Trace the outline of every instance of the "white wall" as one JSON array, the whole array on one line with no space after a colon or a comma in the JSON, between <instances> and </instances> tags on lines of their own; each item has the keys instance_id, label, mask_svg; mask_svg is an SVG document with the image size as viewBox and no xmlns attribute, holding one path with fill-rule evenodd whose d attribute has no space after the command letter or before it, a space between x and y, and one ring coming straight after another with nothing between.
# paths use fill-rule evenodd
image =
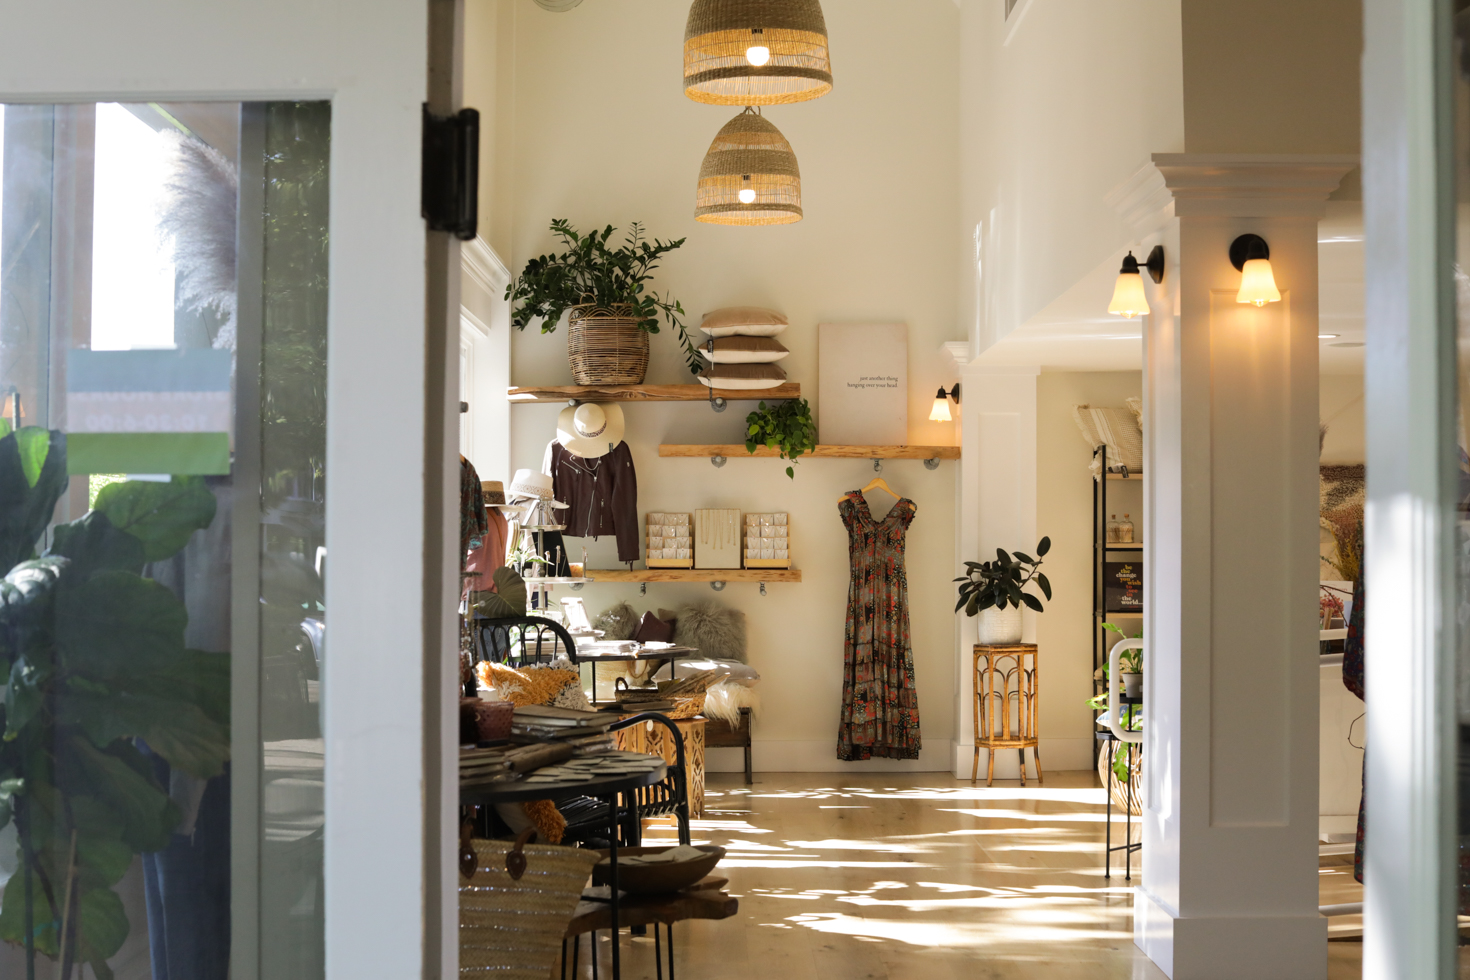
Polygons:
<instances>
[{"instance_id":1,"label":"white wall","mask_svg":"<svg viewBox=\"0 0 1470 980\"><path fill-rule=\"evenodd\" d=\"M962 334L955 313L954 204L958 196L957 96L959 12L949 0L913 0L899 19L885 0L850 0L824 5L834 59L835 91L814 103L770 108L766 114L793 143L802 168L805 221L789 226L751 229L700 225L693 220L695 176L712 137L737 110L698 105L684 97L679 82L687 0L647 0L634 4L590 3L562 15L514 4L513 105L498 110L513 120L513 169L499 172L488 200L513 200L509 255L512 272L554 245L546 224L560 216L582 229L641 220L658 238L689 238L663 265L657 285L677 295L696 323L701 312L732 304L766 305L789 315L793 326L780 338L793 353L782 363L818 413L816 328L819 322L899 320L909 324L910 443L957 443L954 425L926 421L934 390L959 376L939 346ZM776 461L733 459L719 471L706 460L659 459L659 442L736 442L750 404L735 403L721 416L698 404L629 405L627 435L638 471L640 512L718 506L790 511L802 585L772 585L763 599L753 585L731 585L717 597L750 616L751 662L763 673L763 707L755 723L756 767L764 769L835 769L848 569L845 533L835 511L838 497L872 478L870 463L818 459L801 463L793 483ZM910 606L925 750L919 768L949 769L953 714L955 463L930 472L918 462L886 463L884 478L919 504L908 550ZM564 327L548 337L532 331L514 338L512 376L516 384L570 384ZM625 597L643 610L716 597L707 585L652 585L643 599L635 586L594 585L581 593L594 611ZM539 466L559 406L517 406L512 413L513 466ZM654 337L649 383L688 382L674 341L666 332ZM613 542L587 542L592 567L613 565ZM477 58L472 35L466 61Z\"/></svg>"},{"instance_id":2,"label":"white wall","mask_svg":"<svg viewBox=\"0 0 1470 980\"><path fill-rule=\"evenodd\" d=\"M962 180L958 235L963 272L959 284L961 314L977 354L1023 323L1131 240L1107 195L1146 164L1151 153L1184 149L1180 0L1094 0L1066 3L1032 0L1018 5L1009 25L1003 19L1003 3L972 0L963 4L960 27L961 148ZM980 226L980 248L973 239ZM978 257L984 274L976 276Z\"/></svg>"}]
</instances>

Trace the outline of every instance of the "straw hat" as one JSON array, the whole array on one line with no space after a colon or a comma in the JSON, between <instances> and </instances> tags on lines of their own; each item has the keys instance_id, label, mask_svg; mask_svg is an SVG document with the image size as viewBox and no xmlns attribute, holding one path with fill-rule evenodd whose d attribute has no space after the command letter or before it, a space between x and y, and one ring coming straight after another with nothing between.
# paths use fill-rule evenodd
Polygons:
<instances>
[{"instance_id":1,"label":"straw hat","mask_svg":"<svg viewBox=\"0 0 1470 980\"><path fill-rule=\"evenodd\" d=\"M508 494L512 497L530 497L542 499L550 499L553 494L553 484L552 477L529 469L520 469L515 472L514 478L508 489Z\"/></svg>"},{"instance_id":2,"label":"straw hat","mask_svg":"<svg viewBox=\"0 0 1470 980\"><path fill-rule=\"evenodd\" d=\"M557 441L569 451L583 458L594 458L606 455L623 440L625 426L623 410L616 404L584 403L573 408L569 406L559 414Z\"/></svg>"},{"instance_id":3,"label":"straw hat","mask_svg":"<svg viewBox=\"0 0 1470 980\"><path fill-rule=\"evenodd\" d=\"M482 481L482 494L486 505L504 505L506 501L504 486L502 481Z\"/></svg>"}]
</instances>

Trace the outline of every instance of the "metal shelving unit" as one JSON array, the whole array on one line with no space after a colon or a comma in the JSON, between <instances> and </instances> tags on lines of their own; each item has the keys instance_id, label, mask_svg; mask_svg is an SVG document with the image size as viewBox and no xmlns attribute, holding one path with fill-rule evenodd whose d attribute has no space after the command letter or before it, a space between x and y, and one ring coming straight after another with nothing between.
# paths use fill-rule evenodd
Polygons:
<instances>
[{"instance_id":1,"label":"metal shelving unit","mask_svg":"<svg viewBox=\"0 0 1470 980\"><path fill-rule=\"evenodd\" d=\"M1093 452L1094 458L1099 459L1104 479L1093 481L1093 520L1092 659L1095 674L1106 661L1110 645L1105 641L1103 623L1111 617L1141 618L1141 613L1109 613L1106 609L1105 596L1104 567L1109 555L1116 553L1133 553L1142 555L1142 541L1125 545L1106 542L1106 527L1108 519L1108 483L1117 480L1141 480L1142 473L1128 471L1124 466L1116 473L1109 468L1106 445L1098 445ZM1095 768L1101 749L1101 741L1094 740L1093 764ZM1094 694L1101 694L1106 688L1105 683L1094 679ZM1098 723L1096 731L1105 732L1106 728Z\"/></svg>"}]
</instances>

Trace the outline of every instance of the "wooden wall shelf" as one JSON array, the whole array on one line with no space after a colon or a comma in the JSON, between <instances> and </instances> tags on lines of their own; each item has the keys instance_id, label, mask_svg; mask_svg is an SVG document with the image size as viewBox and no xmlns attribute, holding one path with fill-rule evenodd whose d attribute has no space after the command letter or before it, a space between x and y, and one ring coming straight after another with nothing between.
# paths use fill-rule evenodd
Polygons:
<instances>
[{"instance_id":1,"label":"wooden wall shelf","mask_svg":"<svg viewBox=\"0 0 1470 980\"><path fill-rule=\"evenodd\" d=\"M795 382L789 382L773 388L761 389L712 389L700 384L682 385L612 385L590 386L510 387L507 398L513 403L556 403L571 400L603 402L685 402L707 401L712 397L732 401L737 400L754 401L764 399L793 399L801 397L801 385Z\"/></svg>"},{"instance_id":2,"label":"wooden wall shelf","mask_svg":"<svg viewBox=\"0 0 1470 980\"><path fill-rule=\"evenodd\" d=\"M961 450L959 446L864 446L818 445L812 453L803 455L800 459L813 458L837 458L890 460L901 459L927 459L960 460ZM666 457L707 458L718 456L733 459L751 456L744 444L725 445L659 445L659 456ZM779 457L779 450L761 445L753 455L759 457Z\"/></svg>"},{"instance_id":3,"label":"wooden wall shelf","mask_svg":"<svg viewBox=\"0 0 1470 980\"><path fill-rule=\"evenodd\" d=\"M707 582L798 583L802 581L802 572L798 569L663 569L588 569L586 574L600 582L646 583L651 582Z\"/></svg>"}]
</instances>

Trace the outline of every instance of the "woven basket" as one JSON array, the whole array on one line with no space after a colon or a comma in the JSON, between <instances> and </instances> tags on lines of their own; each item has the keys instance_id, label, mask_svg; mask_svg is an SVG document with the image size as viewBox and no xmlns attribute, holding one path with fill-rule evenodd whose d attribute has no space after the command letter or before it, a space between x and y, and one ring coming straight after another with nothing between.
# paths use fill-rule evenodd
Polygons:
<instances>
[{"instance_id":1,"label":"woven basket","mask_svg":"<svg viewBox=\"0 0 1470 980\"><path fill-rule=\"evenodd\" d=\"M1130 777L1126 783L1118 780L1111 770L1105 745L1098 755L1097 770L1099 777L1109 792L1116 807L1130 812L1135 816L1142 816L1141 793L1141 750L1137 747L1130 749L1128 744L1120 743L1117 747L1118 754L1131 750L1129 769Z\"/></svg>"},{"instance_id":2,"label":"woven basket","mask_svg":"<svg viewBox=\"0 0 1470 980\"><path fill-rule=\"evenodd\" d=\"M612 309L583 305L570 308L568 347L570 364L576 385L641 384L646 374L650 349L649 334L639 328L631 306L620 306Z\"/></svg>"},{"instance_id":3,"label":"woven basket","mask_svg":"<svg viewBox=\"0 0 1470 980\"><path fill-rule=\"evenodd\" d=\"M562 939L599 855L594 851L552 846L525 846L526 870L520 880L513 880L506 870L506 856L513 846L513 842L476 839L472 843L479 864L473 878L460 877L460 977L493 976L510 980L546 980L560 955Z\"/></svg>"}]
</instances>

